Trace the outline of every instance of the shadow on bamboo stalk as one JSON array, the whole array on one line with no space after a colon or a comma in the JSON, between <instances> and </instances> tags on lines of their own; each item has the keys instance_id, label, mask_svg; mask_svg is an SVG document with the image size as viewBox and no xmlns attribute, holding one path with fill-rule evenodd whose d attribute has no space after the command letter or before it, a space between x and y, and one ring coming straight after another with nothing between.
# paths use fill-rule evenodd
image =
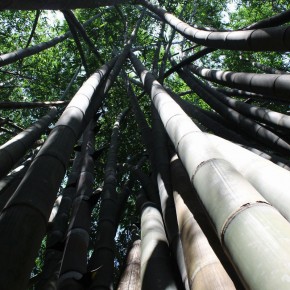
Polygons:
<instances>
[{"instance_id":1,"label":"shadow on bamboo stalk","mask_svg":"<svg viewBox=\"0 0 290 290\"><path fill-rule=\"evenodd\" d=\"M221 246L217 236L199 199L194 189L191 185L187 174L179 158L176 155L171 158L171 175L174 193L174 199L176 207L178 222L184 253L191 289L243 289L241 282L230 262L228 258L225 254Z\"/></svg>"},{"instance_id":2,"label":"shadow on bamboo stalk","mask_svg":"<svg viewBox=\"0 0 290 290\"><path fill-rule=\"evenodd\" d=\"M175 281L169 254L168 242L167 240L161 215L154 203L148 202L143 191L139 191L137 195L137 205L140 210L141 216L141 286L141 290L145 290L178 289Z\"/></svg>"},{"instance_id":3,"label":"shadow on bamboo stalk","mask_svg":"<svg viewBox=\"0 0 290 290\"><path fill-rule=\"evenodd\" d=\"M159 116L154 106L151 104L152 119L153 147L154 161L153 165L154 171L153 175L158 189L162 214L167 235L170 248L173 254L174 262L176 265L177 272L179 272L185 289L189 289L189 283L185 263L183 252L183 248L181 243L177 221L176 211L173 198L171 181L170 178L169 161L168 142L169 140Z\"/></svg>"},{"instance_id":4,"label":"shadow on bamboo stalk","mask_svg":"<svg viewBox=\"0 0 290 290\"><path fill-rule=\"evenodd\" d=\"M140 272L141 250L141 240L136 240L133 244L131 248L130 248L127 256L126 267L123 273L118 286L116 290L139 290L141 289L140 280Z\"/></svg>"}]
</instances>

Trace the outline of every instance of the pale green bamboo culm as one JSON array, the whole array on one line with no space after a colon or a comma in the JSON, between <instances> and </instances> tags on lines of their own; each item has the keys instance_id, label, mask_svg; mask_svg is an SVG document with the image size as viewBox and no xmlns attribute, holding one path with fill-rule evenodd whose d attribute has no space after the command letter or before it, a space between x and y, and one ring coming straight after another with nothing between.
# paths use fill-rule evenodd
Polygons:
<instances>
[{"instance_id":1,"label":"pale green bamboo culm","mask_svg":"<svg viewBox=\"0 0 290 290\"><path fill-rule=\"evenodd\" d=\"M257 290L264 289L268 290L277 289L290 289L290 280L285 279L290 273L290 250L289 246L290 238L290 225L284 217L261 196L259 192L231 165L215 147L210 140L192 121L145 68L135 56L131 53L130 58L160 116L166 130L177 151L194 187L196 188L198 195L211 219L221 242L225 250L228 254L233 264L237 269L245 287Z\"/></svg>"}]
</instances>

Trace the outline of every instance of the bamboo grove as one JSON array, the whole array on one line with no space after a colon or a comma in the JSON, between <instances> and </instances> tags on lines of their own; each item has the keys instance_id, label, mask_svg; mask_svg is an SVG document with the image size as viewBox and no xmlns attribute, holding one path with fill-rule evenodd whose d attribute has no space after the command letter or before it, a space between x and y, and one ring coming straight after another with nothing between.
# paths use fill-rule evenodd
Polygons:
<instances>
[{"instance_id":1,"label":"bamboo grove","mask_svg":"<svg viewBox=\"0 0 290 290\"><path fill-rule=\"evenodd\" d=\"M290 7L286 1L207 0L203 1L103 0L42 0L1 0L0 5L0 111L0 258L0 290L30 289L45 290L94 290L156 290L179 289L183 290L238 289L290 289L290 194L290 132L290 76L289 71L290 29Z\"/></svg>"}]
</instances>

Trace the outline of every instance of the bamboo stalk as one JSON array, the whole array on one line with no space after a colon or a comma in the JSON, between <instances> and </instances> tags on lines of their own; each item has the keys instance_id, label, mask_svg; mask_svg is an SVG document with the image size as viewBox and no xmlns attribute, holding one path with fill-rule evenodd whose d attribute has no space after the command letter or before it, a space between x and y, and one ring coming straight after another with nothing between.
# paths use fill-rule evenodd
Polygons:
<instances>
[{"instance_id":1,"label":"bamboo stalk","mask_svg":"<svg viewBox=\"0 0 290 290\"><path fill-rule=\"evenodd\" d=\"M140 191L137 196L138 207L140 208L141 216L141 271L140 276L141 282L141 289L146 290L153 289L157 290L168 289L178 289L173 277L174 277L172 270L169 253L168 243L165 232L161 214L153 202L147 202L144 192Z\"/></svg>"},{"instance_id":2,"label":"bamboo stalk","mask_svg":"<svg viewBox=\"0 0 290 290\"><path fill-rule=\"evenodd\" d=\"M86 1L76 0L71 0L69 3L65 0L61 0L56 2L53 0L47 0L39 2L35 2L34 0L20 1L22 0L15 0L11 1L0 2L0 9L21 10L57 10L66 9L89 8L95 8L100 7L127 3L129 1L123 0L90 0Z\"/></svg>"},{"instance_id":3,"label":"bamboo stalk","mask_svg":"<svg viewBox=\"0 0 290 290\"><path fill-rule=\"evenodd\" d=\"M91 219L91 212L93 207L90 201L90 199L93 193L94 177L94 161L93 157L95 142L95 135L93 131L94 123L92 120L88 125L83 135L82 147L81 150L83 155L81 168L76 192L76 196L73 203L72 216L68 231L60 272L60 276L58 282L58 290L68 289L75 290L84 288L79 280L87 273L87 252L89 243L89 239Z\"/></svg>"},{"instance_id":4,"label":"bamboo stalk","mask_svg":"<svg viewBox=\"0 0 290 290\"><path fill-rule=\"evenodd\" d=\"M210 106L226 119L242 129L244 133L267 145L272 147L275 150L281 152L285 154L289 154L290 150L290 145L283 139L278 135L269 130L265 127L256 122L233 109L228 107L216 98L212 92L204 88L200 83L189 71L184 70L179 70L178 73L190 88L194 89L203 100L207 102Z\"/></svg>"},{"instance_id":5,"label":"bamboo stalk","mask_svg":"<svg viewBox=\"0 0 290 290\"><path fill-rule=\"evenodd\" d=\"M224 159L221 153L217 151L206 135L202 133L183 111L166 92L135 56L131 53L130 58L153 102L160 116L166 130L178 153L197 192L213 223L222 245L230 257L246 287L252 289L289 289L290 282L282 277L290 275L288 264L290 257L290 251L288 245L290 241L290 225L286 219L259 194L256 190L230 163Z\"/></svg>"},{"instance_id":6,"label":"bamboo stalk","mask_svg":"<svg viewBox=\"0 0 290 290\"><path fill-rule=\"evenodd\" d=\"M21 157L23 157L26 152L40 136L44 133L48 126L56 116L57 112L56 108L52 108L49 113L40 119L31 126L4 144L0 148L0 159L1 163L0 168L0 178L4 177L12 168Z\"/></svg>"},{"instance_id":7,"label":"bamboo stalk","mask_svg":"<svg viewBox=\"0 0 290 290\"><path fill-rule=\"evenodd\" d=\"M275 99L288 100L289 102L290 94L290 87L289 85L290 75L286 74L262 74L252 73L234 72L228 71L214 70L208 69L191 64L189 66L191 71L205 79L221 84L231 87L252 92L269 96L277 98Z\"/></svg>"},{"instance_id":8,"label":"bamboo stalk","mask_svg":"<svg viewBox=\"0 0 290 290\"><path fill-rule=\"evenodd\" d=\"M167 146L169 141L159 116L154 106L151 106L152 114L152 125L153 140L154 172L155 170L154 177L157 182L158 190L163 218L166 231L170 248L176 261L181 279L185 289L189 289L189 284L182 247L178 226L175 206L173 198L173 194L170 175L169 160L169 154Z\"/></svg>"},{"instance_id":9,"label":"bamboo stalk","mask_svg":"<svg viewBox=\"0 0 290 290\"><path fill-rule=\"evenodd\" d=\"M62 12L69 18L71 22L75 27L81 35L84 40L87 44L91 50L100 61L103 62L101 56L93 43L87 34L85 30L83 25L79 22L72 11L68 10L63 10Z\"/></svg>"},{"instance_id":10,"label":"bamboo stalk","mask_svg":"<svg viewBox=\"0 0 290 290\"><path fill-rule=\"evenodd\" d=\"M140 270L141 248L141 240L136 240L133 244L128 254L126 265L126 267L121 277L117 290L140 290L141 287L140 282Z\"/></svg>"},{"instance_id":11,"label":"bamboo stalk","mask_svg":"<svg viewBox=\"0 0 290 290\"><path fill-rule=\"evenodd\" d=\"M289 27L272 27L268 28L226 32L202 30L193 27L182 21L165 10L145 0L138 0L137 2L157 15L164 21L175 29L186 38L195 43L214 48L225 49L251 51L285 51L289 50L290 43L288 42L290 31Z\"/></svg>"},{"instance_id":12,"label":"bamboo stalk","mask_svg":"<svg viewBox=\"0 0 290 290\"><path fill-rule=\"evenodd\" d=\"M10 102L0 102L0 109L13 109L32 108L42 107L61 106L66 105L70 102L68 101L53 101L35 102L12 102L8 101Z\"/></svg>"},{"instance_id":13,"label":"bamboo stalk","mask_svg":"<svg viewBox=\"0 0 290 290\"><path fill-rule=\"evenodd\" d=\"M3 187L0 192L0 211L3 209L19 185L27 171L31 162L32 162L32 159L28 160L30 161L26 161L22 168L18 171L11 174L7 176L0 181L0 186Z\"/></svg>"},{"instance_id":14,"label":"bamboo stalk","mask_svg":"<svg viewBox=\"0 0 290 290\"><path fill-rule=\"evenodd\" d=\"M218 151L222 153L224 158L230 162L244 177L248 179L253 186L274 206L278 209L283 216L290 222L290 197L286 189L290 186L290 172L275 164L243 148L228 141L208 133L208 137Z\"/></svg>"},{"instance_id":15,"label":"bamboo stalk","mask_svg":"<svg viewBox=\"0 0 290 290\"><path fill-rule=\"evenodd\" d=\"M0 55L0 67L6 65L30 56L52 47L65 40L72 35L71 34L70 32L66 32L66 33L60 36L54 38L49 41L40 43L36 45L22 49L18 49L18 50ZM45 3L43 3L31 1L31 3L27 3L29 2L27 1L23 2L19 2L18 4L25 6L26 4L31 5L41 5ZM84 23L84 26L88 25L97 18L101 14L97 14L97 15L93 17ZM0 9L4 8L5 3L1 2L0 5ZM12 6L15 4L13 1ZM62 4L58 2L57 4ZM28 10L30 10L29 7Z\"/></svg>"},{"instance_id":16,"label":"bamboo stalk","mask_svg":"<svg viewBox=\"0 0 290 290\"><path fill-rule=\"evenodd\" d=\"M118 200L118 196L116 190L117 183L116 174L117 158L120 130L120 126L129 109L127 108L118 115L114 124L111 136L110 147L108 152L105 170L104 183L103 191L101 197L101 204L96 241L93 252L89 264L89 270L97 270L92 280L90 289L112 289L113 280L114 258L114 238L116 234L118 223L118 213L120 212Z\"/></svg>"},{"instance_id":17,"label":"bamboo stalk","mask_svg":"<svg viewBox=\"0 0 290 290\"><path fill-rule=\"evenodd\" d=\"M86 73L86 75L88 78L90 74L89 67L88 67L85 55L82 45L78 36L77 31L70 17L64 12L63 13L63 14L67 23L69 27L70 32L73 38L81 60L81 61Z\"/></svg>"},{"instance_id":18,"label":"bamboo stalk","mask_svg":"<svg viewBox=\"0 0 290 290\"><path fill-rule=\"evenodd\" d=\"M2 234L0 241L0 254L2 258L2 270L0 274L0 284L3 289L12 289L14 290L23 289L28 282L30 273L42 239L46 231L47 222L60 184L65 173L65 169L68 163L74 145L80 134L97 107L90 108L95 102L96 94L94 94L104 77L106 77L114 62L113 61L102 67L86 81L67 107L31 165L23 180L10 201L3 210L0 217L0 229ZM20 263L14 263L15 259ZM17 241L16 244L10 241ZM10 227L11 223L15 226Z\"/></svg>"},{"instance_id":19,"label":"bamboo stalk","mask_svg":"<svg viewBox=\"0 0 290 290\"><path fill-rule=\"evenodd\" d=\"M171 175L174 191L173 195L176 208L178 222L185 260L190 284L190 289L199 289L203 290L218 289L236 289L231 279L228 275L220 261L211 247L205 235L193 215L183 201L182 196L194 194L191 187L190 181L186 175L182 171L177 154L171 158Z\"/></svg>"}]
</instances>

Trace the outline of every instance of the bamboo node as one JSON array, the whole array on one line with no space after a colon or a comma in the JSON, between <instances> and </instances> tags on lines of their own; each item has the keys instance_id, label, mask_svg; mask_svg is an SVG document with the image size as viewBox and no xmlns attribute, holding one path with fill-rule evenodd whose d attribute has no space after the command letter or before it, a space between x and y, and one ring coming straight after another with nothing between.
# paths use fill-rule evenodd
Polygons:
<instances>
[{"instance_id":1,"label":"bamboo node","mask_svg":"<svg viewBox=\"0 0 290 290\"><path fill-rule=\"evenodd\" d=\"M231 213L225 221L222 227L220 235L221 246L225 248L225 244L224 239L226 231L228 228L230 224L234 219L236 216L248 209L255 206L268 206L272 207L272 205L266 201L259 200L259 201L252 202L246 203L240 206L238 209Z\"/></svg>"}]
</instances>

